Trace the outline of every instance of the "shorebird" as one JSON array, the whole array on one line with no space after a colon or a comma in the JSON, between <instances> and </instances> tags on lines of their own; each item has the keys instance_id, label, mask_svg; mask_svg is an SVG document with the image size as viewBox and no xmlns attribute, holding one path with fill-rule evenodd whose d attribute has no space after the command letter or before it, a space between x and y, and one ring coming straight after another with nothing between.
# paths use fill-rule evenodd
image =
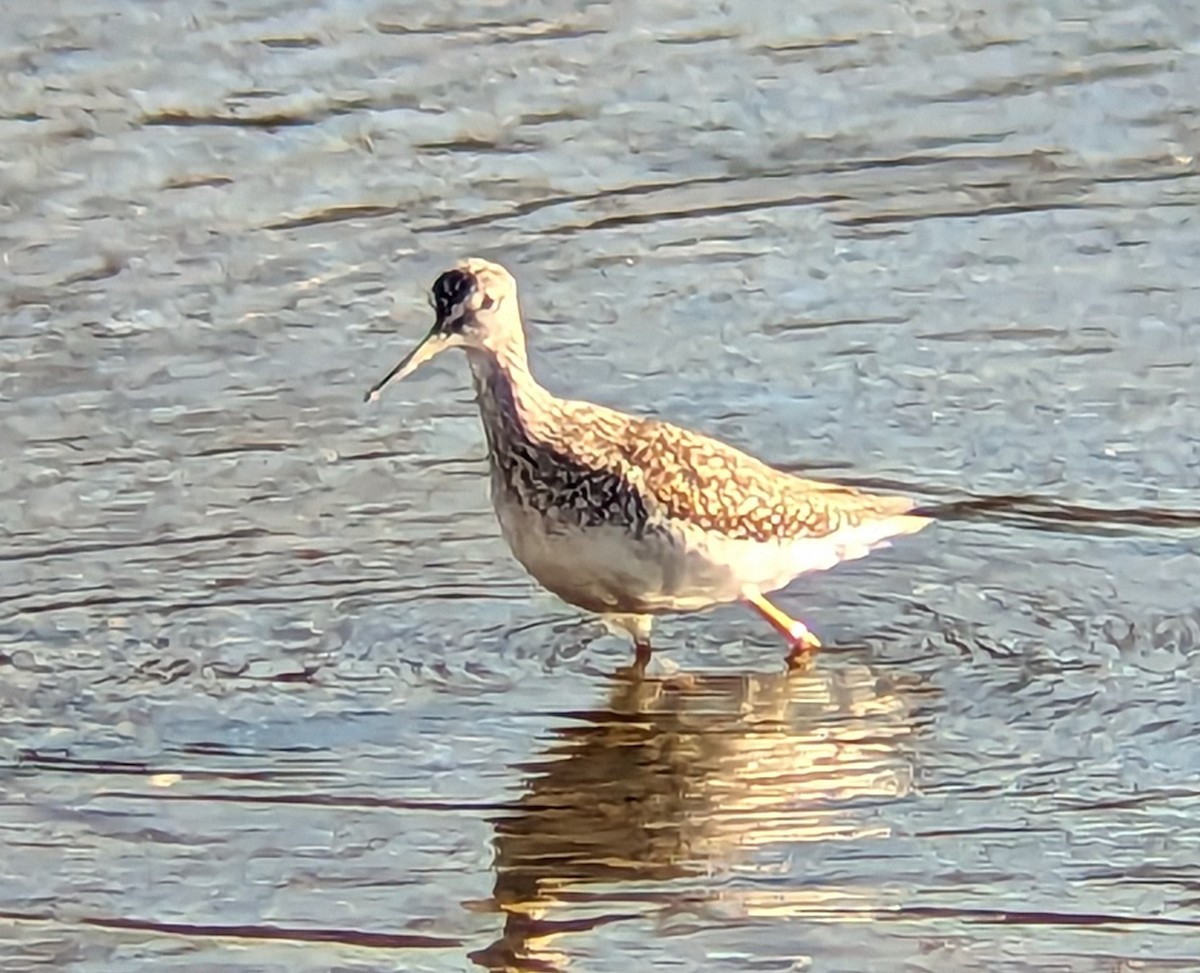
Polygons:
<instances>
[{"instance_id":1,"label":"shorebird","mask_svg":"<svg viewBox=\"0 0 1200 973\"><path fill-rule=\"evenodd\" d=\"M439 275L429 294L436 320L426 337L366 394L373 402L388 383L406 376L446 349L463 348L470 367L487 444L493 503L503 535L517 559L540 584L566 602L596 614L633 637L635 648L634 672L641 675L651 657L651 620L659 614L695 611L739 600L751 606L789 643L788 668L801 666L821 643L803 622L790 617L765 597L801 575L866 555L891 537L915 532L927 524L907 497L872 495L847 486L801 478L778 470L725 443L654 418L633 416L594 403L559 398L543 387L530 372L515 279L499 264L473 257Z\"/></svg>"}]
</instances>

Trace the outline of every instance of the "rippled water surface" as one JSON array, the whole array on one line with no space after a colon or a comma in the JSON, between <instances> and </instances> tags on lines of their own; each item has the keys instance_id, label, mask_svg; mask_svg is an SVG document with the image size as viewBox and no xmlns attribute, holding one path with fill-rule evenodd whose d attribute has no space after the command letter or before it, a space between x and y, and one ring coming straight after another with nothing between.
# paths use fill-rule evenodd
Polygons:
<instances>
[{"instance_id":1,"label":"rippled water surface","mask_svg":"<svg viewBox=\"0 0 1200 973\"><path fill-rule=\"evenodd\" d=\"M14 971L713 970L1167 970L1200 968L1200 365L1200 12L1174 2L686 4L11 1L0 5L0 448L0 969ZM631 649L530 583L503 546L487 500L482 441L463 362L448 356L368 407L361 394L429 325L424 291L437 271L468 253L503 260L520 279L536 365L547 386L711 431L787 469L910 494L943 513L938 525L866 560L796 582L780 598L830 646L812 670L785 676L782 647L760 620L738 606L667 622L647 681L615 680Z\"/></svg>"}]
</instances>

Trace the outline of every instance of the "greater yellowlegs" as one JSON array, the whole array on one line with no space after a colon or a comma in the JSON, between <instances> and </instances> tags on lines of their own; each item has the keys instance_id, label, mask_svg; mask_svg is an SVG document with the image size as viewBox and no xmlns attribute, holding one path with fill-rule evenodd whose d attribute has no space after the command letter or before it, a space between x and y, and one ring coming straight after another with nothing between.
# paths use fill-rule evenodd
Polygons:
<instances>
[{"instance_id":1,"label":"greater yellowlegs","mask_svg":"<svg viewBox=\"0 0 1200 973\"><path fill-rule=\"evenodd\" d=\"M430 292L436 321L425 339L372 388L366 398L373 401L388 382L405 377L445 349L461 347L467 355L488 447L493 502L504 537L518 560L540 584L567 602L597 614L634 637L638 673L649 662L652 617L658 614L693 611L740 599L756 609L789 643L788 666L796 666L821 643L802 622L791 618L765 597L800 575L863 556L890 537L920 530L926 523L906 497L872 495L846 486L800 478L774 469L727 444L656 419L632 416L592 403L558 398L541 386L530 372L515 279L502 266L474 257L439 275Z\"/></svg>"}]
</instances>

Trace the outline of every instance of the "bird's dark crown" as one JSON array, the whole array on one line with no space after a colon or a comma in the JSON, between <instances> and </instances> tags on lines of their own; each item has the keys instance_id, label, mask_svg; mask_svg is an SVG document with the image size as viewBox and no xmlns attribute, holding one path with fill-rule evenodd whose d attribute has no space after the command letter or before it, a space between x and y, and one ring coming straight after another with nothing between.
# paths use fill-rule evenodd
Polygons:
<instances>
[{"instance_id":1,"label":"bird's dark crown","mask_svg":"<svg viewBox=\"0 0 1200 973\"><path fill-rule=\"evenodd\" d=\"M431 289L431 297L438 320L443 321L449 319L453 312L466 301L477 286L476 278L471 274L457 268L446 271L437 278Z\"/></svg>"}]
</instances>

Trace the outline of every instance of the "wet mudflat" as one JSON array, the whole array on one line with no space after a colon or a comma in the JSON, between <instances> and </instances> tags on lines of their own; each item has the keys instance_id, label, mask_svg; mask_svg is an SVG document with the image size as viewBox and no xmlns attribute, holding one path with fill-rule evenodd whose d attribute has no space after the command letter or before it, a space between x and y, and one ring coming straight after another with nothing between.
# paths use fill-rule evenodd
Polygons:
<instances>
[{"instance_id":1,"label":"wet mudflat","mask_svg":"<svg viewBox=\"0 0 1200 973\"><path fill-rule=\"evenodd\" d=\"M10 970L210 970L1162 970L1200 967L1200 606L1200 365L1199 13L1186 5L1001 2L984 9L821 2L797 12L700 6L120 3L11 4L1 22L0 531L0 968ZM503 260L521 281L535 367L548 387L712 432L788 469L911 494L943 511L940 524L869 558L796 583L780 598L830 646L810 672L783 674L781 646L752 614L736 607L665 623L650 678L637 686L611 678L630 648L530 584L502 544L488 504L482 442L462 361L442 360L369 407L361 394L429 325L424 290L439 270L467 253Z\"/></svg>"}]
</instances>

